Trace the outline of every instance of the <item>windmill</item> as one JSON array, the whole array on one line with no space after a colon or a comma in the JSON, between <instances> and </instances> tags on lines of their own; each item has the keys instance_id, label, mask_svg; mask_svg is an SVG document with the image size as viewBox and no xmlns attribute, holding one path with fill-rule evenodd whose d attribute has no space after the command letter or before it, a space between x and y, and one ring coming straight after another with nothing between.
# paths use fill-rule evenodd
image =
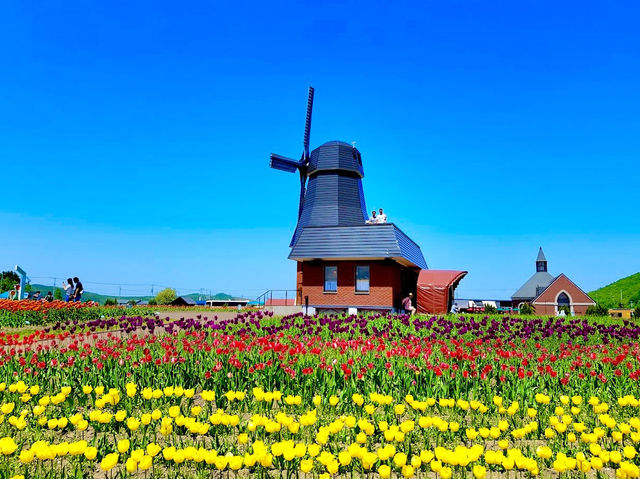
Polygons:
<instances>
[{"instance_id":1,"label":"windmill","mask_svg":"<svg viewBox=\"0 0 640 479\"><path fill-rule=\"evenodd\" d=\"M361 155L354 145L339 141L326 142L313 150L309 151L309 142L314 91L313 87L309 87L302 156L299 161L272 153L270 157L270 167L290 173L299 172L300 180L300 193L297 226L289 246L294 246L303 229L309 227L350 226L364 225L367 218L366 208L361 180L364 176Z\"/></svg>"},{"instance_id":2,"label":"windmill","mask_svg":"<svg viewBox=\"0 0 640 479\"><path fill-rule=\"evenodd\" d=\"M300 160L298 161L273 153L270 156L270 167L276 169L292 173L298 170L300 178L300 192L298 218L302 215L305 195L305 189L310 155L309 150L309 143L312 114L314 91L314 87L309 87L303 143L303 152Z\"/></svg>"}]
</instances>

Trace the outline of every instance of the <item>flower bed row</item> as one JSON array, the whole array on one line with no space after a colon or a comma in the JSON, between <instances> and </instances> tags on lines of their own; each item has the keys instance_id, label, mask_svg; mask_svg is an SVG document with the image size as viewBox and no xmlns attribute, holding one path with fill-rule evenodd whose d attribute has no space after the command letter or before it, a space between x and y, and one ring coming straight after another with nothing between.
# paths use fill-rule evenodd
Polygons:
<instances>
[{"instance_id":1,"label":"flower bed row","mask_svg":"<svg viewBox=\"0 0 640 479\"><path fill-rule=\"evenodd\" d=\"M0 448L7 473L35 477L91 476L100 474L160 477L201 477L209 475L339 477L421 477L435 473L444 478L493 474L547 475L552 472L614 474L622 479L640 476L637 450L640 446L640 348L633 324L515 318L415 318L374 315L363 317L273 317L251 312L223 322L203 317L172 321L155 318L119 318L82 323L66 322L27 338L5 337L0 353Z\"/></svg>"}]
</instances>

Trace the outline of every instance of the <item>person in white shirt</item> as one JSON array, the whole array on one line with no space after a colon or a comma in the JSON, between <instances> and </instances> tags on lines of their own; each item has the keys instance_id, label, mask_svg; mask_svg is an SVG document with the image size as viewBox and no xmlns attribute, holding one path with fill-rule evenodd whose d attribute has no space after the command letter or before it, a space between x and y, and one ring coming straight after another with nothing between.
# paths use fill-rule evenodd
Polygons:
<instances>
[{"instance_id":1,"label":"person in white shirt","mask_svg":"<svg viewBox=\"0 0 640 479\"><path fill-rule=\"evenodd\" d=\"M379 209L379 213L377 216L377 223L386 223L387 221L387 215L383 212L383 208L381 208Z\"/></svg>"},{"instance_id":2,"label":"person in white shirt","mask_svg":"<svg viewBox=\"0 0 640 479\"><path fill-rule=\"evenodd\" d=\"M376 216L376 211L374 210L373 209L371 218L370 218L365 222L368 224L374 224L378 222L378 220Z\"/></svg>"}]
</instances>

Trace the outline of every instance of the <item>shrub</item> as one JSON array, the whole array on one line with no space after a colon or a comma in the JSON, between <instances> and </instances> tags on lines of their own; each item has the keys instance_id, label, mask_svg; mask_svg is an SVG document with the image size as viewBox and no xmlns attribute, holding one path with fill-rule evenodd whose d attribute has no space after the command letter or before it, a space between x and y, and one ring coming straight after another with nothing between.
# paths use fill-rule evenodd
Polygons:
<instances>
[{"instance_id":1,"label":"shrub","mask_svg":"<svg viewBox=\"0 0 640 479\"><path fill-rule=\"evenodd\" d=\"M155 298L151 298L148 302L149 305L157 305L157 302Z\"/></svg>"},{"instance_id":2,"label":"shrub","mask_svg":"<svg viewBox=\"0 0 640 479\"><path fill-rule=\"evenodd\" d=\"M495 306L488 304L486 304L485 307L485 313L488 314L495 314L497 313L497 309Z\"/></svg>"},{"instance_id":3,"label":"shrub","mask_svg":"<svg viewBox=\"0 0 640 479\"><path fill-rule=\"evenodd\" d=\"M8 291L14 288L15 284L19 283L20 279L18 275L13 271L5 271L0 274L0 292Z\"/></svg>"},{"instance_id":4,"label":"shrub","mask_svg":"<svg viewBox=\"0 0 640 479\"><path fill-rule=\"evenodd\" d=\"M54 291L54 299L57 300L63 300L63 293L61 288L57 288L57 286Z\"/></svg>"},{"instance_id":5,"label":"shrub","mask_svg":"<svg viewBox=\"0 0 640 479\"><path fill-rule=\"evenodd\" d=\"M609 313L607 308L600 304L596 304L598 305L593 305L588 307L584 315L591 316L604 317L609 316Z\"/></svg>"},{"instance_id":6,"label":"shrub","mask_svg":"<svg viewBox=\"0 0 640 479\"><path fill-rule=\"evenodd\" d=\"M527 315L535 314L534 313L534 308L528 303L523 303L521 307L520 308L520 314Z\"/></svg>"},{"instance_id":7,"label":"shrub","mask_svg":"<svg viewBox=\"0 0 640 479\"><path fill-rule=\"evenodd\" d=\"M156 299L157 304L164 305L169 304L177 298L177 294L175 289L170 288L166 288L157 293L155 300Z\"/></svg>"},{"instance_id":8,"label":"shrub","mask_svg":"<svg viewBox=\"0 0 640 479\"><path fill-rule=\"evenodd\" d=\"M640 319L640 306L637 306L634 311L633 313L633 317L636 319Z\"/></svg>"}]
</instances>

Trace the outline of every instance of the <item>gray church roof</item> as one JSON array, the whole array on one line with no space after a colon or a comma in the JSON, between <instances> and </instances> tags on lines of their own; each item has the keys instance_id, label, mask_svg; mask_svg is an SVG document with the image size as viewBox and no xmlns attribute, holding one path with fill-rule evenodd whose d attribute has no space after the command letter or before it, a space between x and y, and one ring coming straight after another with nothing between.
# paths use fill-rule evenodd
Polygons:
<instances>
[{"instance_id":1,"label":"gray church roof","mask_svg":"<svg viewBox=\"0 0 640 479\"><path fill-rule=\"evenodd\" d=\"M537 272L528 280L511 296L512 300L531 300L539 295L543 289L546 289L555 279L552 275L547 272L541 272Z\"/></svg>"},{"instance_id":2,"label":"gray church roof","mask_svg":"<svg viewBox=\"0 0 640 479\"><path fill-rule=\"evenodd\" d=\"M289 258L298 261L318 259L381 259L388 258L393 259L404 265L427 269L427 265L419 246L392 223L352 226L314 227L310 226L304 227L292 249Z\"/></svg>"}]
</instances>

